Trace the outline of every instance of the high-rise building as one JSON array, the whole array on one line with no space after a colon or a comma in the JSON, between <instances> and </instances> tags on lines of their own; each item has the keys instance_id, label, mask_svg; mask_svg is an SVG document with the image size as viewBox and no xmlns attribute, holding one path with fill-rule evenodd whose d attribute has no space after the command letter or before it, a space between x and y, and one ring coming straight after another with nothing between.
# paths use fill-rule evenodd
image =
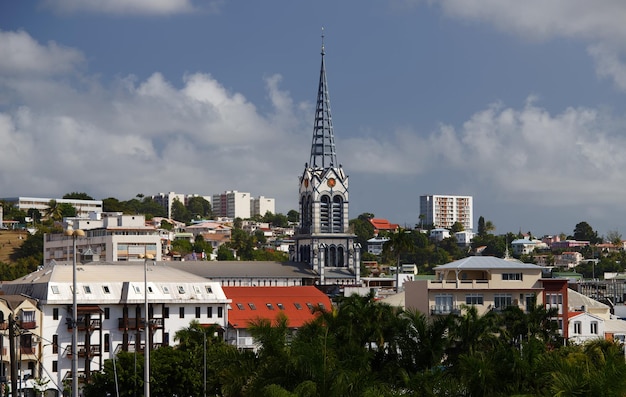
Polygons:
<instances>
[{"instance_id":1,"label":"high-rise building","mask_svg":"<svg viewBox=\"0 0 626 397\"><path fill-rule=\"evenodd\" d=\"M348 185L348 177L341 165L337 162L325 64L325 51L322 35L321 65L310 157L299 180L299 198L300 220L299 228L292 253L292 260L307 263L320 275L320 284L353 284L359 282L360 262L360 248L355 235L349 232L349 221L348 206L349 202Z\"/></svg>"},{"instance_id":2,"label":"high-rise building","mask_svg":"<svg viewBox=\"0 0 626 397\"><path fill-rule=\"evenodd\" d=\"M226 191L225 193L213 195L213 205L212 209L215 217L222 217L248 219L251 217L251 197L250 193L234 191Z\"/></svg>"},{"instance_id":3,"label":"high-rise building","mask_svg":"<svg viewBox=\"0 0 626 397\"><path fill-rule=\"evenodd\" d=\"M264 216L268 212L275 214L275 198L267 198L263 196L259 196L258 198L251 198L250 203L250 215L253 217L257 215Z\"/></svg>"},{"instance_id":4,"label":"high-rise building","mask_svg":"<svg viewBox=\"0 0 626 397\"><path fill-rule=\"evenodd\" d=\"M464 229L469 231L473 229L473 201L472 196L434 195L422 195L420 198L420 208L419 225L432 225L435 227L450 229L455 222L459 222L463 225Z\"/></svg>"}]
</instances>

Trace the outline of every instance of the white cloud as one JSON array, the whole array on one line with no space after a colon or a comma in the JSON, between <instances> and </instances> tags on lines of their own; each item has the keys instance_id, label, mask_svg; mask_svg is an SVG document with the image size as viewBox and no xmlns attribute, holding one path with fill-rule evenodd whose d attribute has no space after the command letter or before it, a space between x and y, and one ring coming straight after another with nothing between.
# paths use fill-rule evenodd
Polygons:
<instances>
[{"instance_id":1,"label":"white cloud","mask_svg":"<svg viewBox=\"0 0 626 397\"><path fill-rule=\"evenodd\" d=\"M298 205L294 195L300 170L293 167L307 161L301 155L310 141L303 127L301 104L294 104L288 93L279 89L280 75L267 78L268 95L271 99L268 111L262 113L240 93L227 90L210 75L198 73L184 76L182 87L177 87L157 72L142 82L131 76L114 81L110 87L101 87L88 77L78 80L73 78L73 60L83 58L78 51L68 49L67 54L74 54L58 72L58 76L14 74L11 68L0 69L0 92L7 93L5 105L0 112L0 138L6 151L0 158L0 187L4 194L56 196L72 191L84 191L96 197L114 196L124 200L138 193L152 194L163 191L211 194L230 189L249 191L254 195L274 196L290 208ZM8 47L9 59L15 51L37 54L40 63L46 64L63 58L49 46L38 44L25 33L18 34L29 38L22 41L20 48Z\"/></svg>"},{"instance_id":2,"label":"white cloud","mask_svg":"<svg viewBox=\"0 0 626 397\"><path fill-rule=\"evenodd\" d=\"M547 40L562 38L582 40L588 47L588 51L596 63L598 76L612 78L619 89L626 90L626 64L620 59L626 52L626 3L622 0L602 0L598 1L576 0L528 0L524 1L510 0L429 0L429 3L439 5L446 15L462 19L490 23L498 29L526 39Z\"/></svg>"},{"instance_id":3,"label":"white cloud","mask_svg":"<svg viewBox=\"0 0 626 397\"><path fill-rule=\"evenodd\" d=\"M5 77L19 75L35 75L47 76L67 73L74 70L84 62L84 57L79 51L61 46L52 41L45 46L38 43L27 33L23 31L14 32L0 31L0 74Z\"/></svg>"},{"instance_id":4,"label":"white cloud","mask_svg":"<svg viewBox=\"0 0 626 397\"><path fill-rule=\"evenodd\" d=\"M200 6L196 6L193 0L43 0L44 6L62 13L74 13L83 12L107 14L120 15L171 15L175 14L188 13L202 9L213 11L217 10L222 0L205 2Z\"/></svg>"}]
</instances>

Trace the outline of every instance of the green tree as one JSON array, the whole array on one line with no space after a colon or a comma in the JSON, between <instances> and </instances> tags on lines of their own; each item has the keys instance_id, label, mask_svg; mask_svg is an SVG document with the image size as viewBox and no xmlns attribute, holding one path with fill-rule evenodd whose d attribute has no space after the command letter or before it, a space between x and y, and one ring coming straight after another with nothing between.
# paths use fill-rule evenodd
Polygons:
<instances>
[{"instance_id":1,"label":"green tree","mask_svg":"<svg viewBox=\"0 0 626 397\"><path fill-rule=\"evenodd\" d=\"M189 211L179 199L175 199L172 204L172 217L176 220L180 222L188 223L192 220L192 215Z\"/></svg>"},{"instance_id":2,"label":"green tree","mask_svg":"<svg viewBox=\"0 0 626 397\"><path fill-rule=\"evenodd\" d=\"M457 221L452 226L450 230L450 233L453 234L459 232L464 231L464 227L462 223Z\"/></svg>"},{"instance_id":3,"label":"green tree","mask_svg":"<svg viewBox=\"0 0 626 397\"><path fill-rule=\"evenodd\" d=\"M56 202L58 201L53 199L48 202L48 206L45 212L46 217L54 221L60 221L62 218L62 209L60 205L60 203Z\"/></svg>"},{"instance_id":4,"label":"green tree","mask_svg":"<svg viewBox=\"0 0 626 397\"><path fill-rule=\"evenodd\" d=\"M95 199L86 193L82 192L70 192L72 193L67 193L61 198L65 199L69 199L86 200L93 200Z\"/></svg>"},{"instance_id":5,"label":"green tree","mask_svg":"<svg viewBox=\"0 0 626 397\"><path fill-rule=\"evenodd\" d=\"M415 250L412 237L410 232L402 228L398 228L396 232L389 235L389 240L384 243L382 254L383 258L387 258L391 257L395 260L396 268L396 293L399 289L399 277L401 265L401 259L402 255L412 252Z\"/></svg>"},{"instance_id":6,"label":"green tree","mask_svg":"<svg viewBox=\"0 0 626 397\"><path fill-rule=\"evenodd\" d=\"M235 256L227 244L223 244L218 247L217 254L217 260L222 261L231 261L235 260Z\"/></svg>"},{"instance_id":7,"label":"green tree","mask_svg":"<svg viewBox=\"0 0 626 397\"><path fill-rule=\"evenodd\" d=\"M362 251L367 252L367 241L374 237L374 227L369 220L375 216L370 213L363 213L356 218L349 221L349 226L353 233L357 236L356 241L362 246Z\"/></svg>"},{"instance_id":8,"label":"green tree","mask_svg":"<svg viewBox=\"0 0 626 397\"><path fill-rule=\"evenodd\" d=\"M602 241L598 236L598 234L588 223L583 221L584 222L577 223L575 227L573 236L569 236L575 240L580 241L588 241L592 244L596 244Z\"/></svg>"},{"instance_id":9,"label":"green tree","mask_svg":"<svg viewBox=\"0 0 626 397\"><path fill-rule=\"evenodd\" d=\"M103 199L103 211L106 212L125 212L125 206L123 202L121 202L116 198L111 197Z\"/></svg>"},{"instance_id":10,"label":"green tree","mask_svg":"<svg viewBox=\"0 0 626 397\"><path fill-rule=\"evenodd\" d=\"M210 219L213 217L212 212L212 208L210 202L203 197L199 196L195 196L188 199L186 207L190 214L192 219Z\"/></svg>"},{"instance_id":11,"label":"green tree","mask_svg":"<svg viewBox=\"0 0 626 397\"><path fill-rule=\"evenodd\" d=\"M287 216L288 222L292 223L296 223L299 222L300 215L298 211L292 209L288 211Z\"/></svg>"},{"instance_id":12,"label":"green tree","mask_svg":"<svg viewBox=\"0 0 626 397\"><path fill-rule=\"evenodd\" d=\"M199 234L195 236L195 238L194 243L192 248L193 252L200 253L204 253L207 255L207 259L213 251L213 247L210 243L205 241L202 235Z\"/></svg>"}]
</instances>

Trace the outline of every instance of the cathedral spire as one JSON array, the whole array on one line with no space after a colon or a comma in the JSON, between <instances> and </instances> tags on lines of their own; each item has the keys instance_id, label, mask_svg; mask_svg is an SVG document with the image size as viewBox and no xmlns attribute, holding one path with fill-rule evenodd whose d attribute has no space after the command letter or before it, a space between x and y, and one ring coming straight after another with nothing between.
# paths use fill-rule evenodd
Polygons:
<instances>
[{"instance_id":1,"label":"cathedral spire","mask_svg":"<svg viewBox=\"0 0 626 397\"><path fill-rule=\"evenodd\" d=\"M330 103L326 76L325 63L324 32L322 27L321 66L316 107L315 118L310 160L309 165L314 168L325 168L337 166Z\"/></svg>"}]
</instances>

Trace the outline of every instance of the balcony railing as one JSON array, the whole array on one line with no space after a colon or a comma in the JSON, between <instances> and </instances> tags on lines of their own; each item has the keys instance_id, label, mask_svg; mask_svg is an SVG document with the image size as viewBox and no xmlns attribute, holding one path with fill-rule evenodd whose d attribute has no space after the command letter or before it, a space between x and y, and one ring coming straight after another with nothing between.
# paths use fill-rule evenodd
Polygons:
<instances>
[{"instance_id":1,"label":"balcony railing","mask_svg":"<svg viewBox=\"0 0 626 397\"><path fill-rule=\"evenodd\" d=\"M36 328L37 325L35 321L21 321L20 323L20 327L23 329L32 329Z\"/></svg>"},{"instance_id":2,"label":"balcony railing","mask_svg":"<svg viewBox=\"0 0 626 397\"><path fill-rule=\"evenodd\" d=\"M432 280L428 281L428 289L449 289L453 288L458 289L484 289L489 287L489 280L485 279L463 280L446 280Z\"/></svg>"},{"instance_id":3,"label":"balcony railing","mask_svg":"<svg viewBox=\"0 0 626 397\"><path fill-rule=\"evenodd\" d=\"M29 354L34 355L36 351L36 348L34 347L30 347L20 346L20 353L23 354Z\"/></svg>"},{"instance_id":4,"label":"balcony railing","mask_svg":"<svg viewBox=\"0 0 626 397\"><path fill-rule=\"evenodd\" d=\"M133 318L118 318L118 328L121 330L137 330L137 329L141 330L145 328L145 318L139 318L141 319ZM153 329L158 328L162 328L164 323L164 318L154 318L150 320L150 327Z\"/></svg>"},{"instance_id":5,"label":"balcony railing","mask_svg":"<svg viewBox=\"0 0 626 397\"><path fill-rule=\"evenodd\" d=\"M432 316L433 315L439 315L456 314L460 314L460 308L456 305L432 305L430 311Z\"/></svg>"}]
</instances>

